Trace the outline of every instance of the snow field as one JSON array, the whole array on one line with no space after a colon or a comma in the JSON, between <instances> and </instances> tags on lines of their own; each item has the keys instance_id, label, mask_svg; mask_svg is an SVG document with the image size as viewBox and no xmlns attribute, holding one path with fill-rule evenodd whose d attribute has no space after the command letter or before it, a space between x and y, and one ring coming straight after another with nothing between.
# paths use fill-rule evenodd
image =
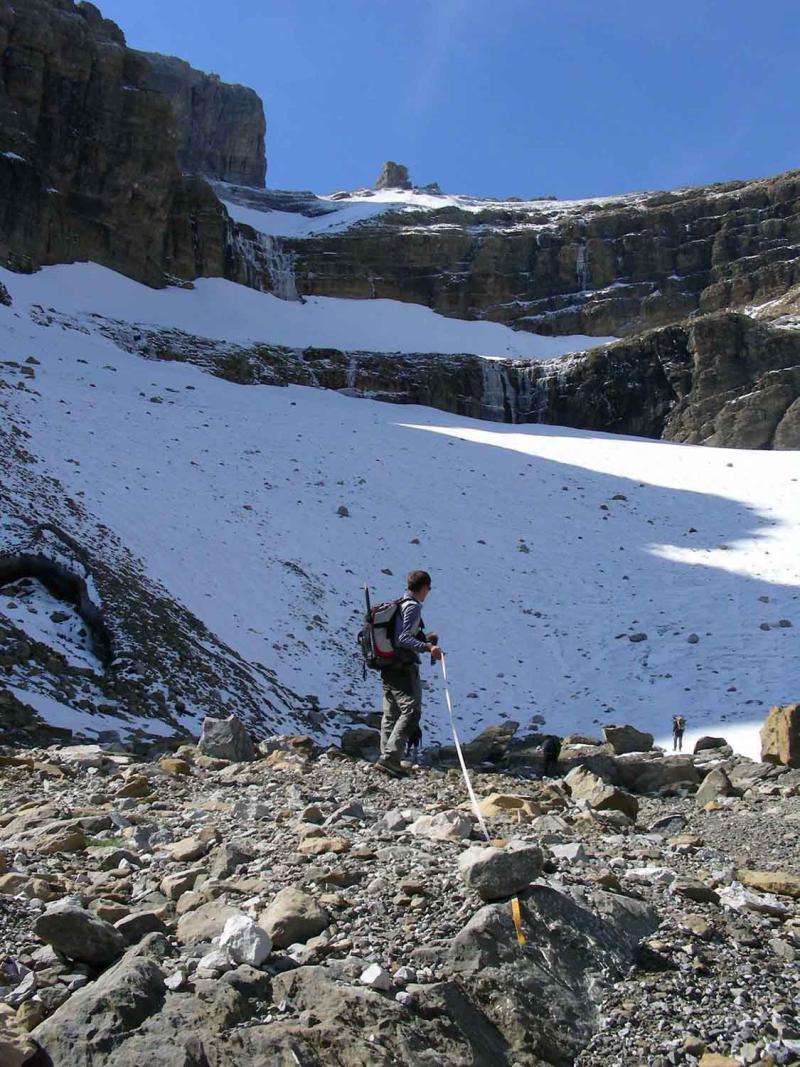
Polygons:
<instances>
[{"instance_id":1,"label":"snow field","mask_svg":"<svg viewBox=\"0 0 800 1067\"><path fill-rule=\"evenodd\" d=\"M514 330L499 323L460 320L442 316L421 305L388 300L353 300L312 296L302 302L286 300L218 278L199 278L192 289L177 288L153 289L91 262L47 267L33 275L19 275L0 268L0 279L13 295L16 307L37 305L75 316L97 315L128 322L180 329L188 333L236 343L260 342L291 347L321 346L356 351L457 354L461 353L512 358L542 359L599 345L614 338L575 336L548 337Z\"/></svg>"},{"instance_id":2,"label":"snow field","mask_svg":"<svg viewBox=\"0 0 800 1067\"><path fill-rule=\"evenodd\" d=\"M296 691L318 695L322 707L369 711L379 706L378 679L363 680L355 646L365 580L377 600L400 594L407 570L422 566L433 574L433 589L423 615L446 649L456 715L464 738L491 722L543 715L549 731L596 733L604 722L627 722L665 736L676 711L684 713L692 730L751 738L771 704L799 698L800 559L796 550L800 513L797 453L740 452L698 448L555 428L491 425L421 408L391 406L310 389L236 386L179 363L144 362L97 336L32 324L25 301L89 311L85 292L76 295L62 267L31 277L3 274L16 303L0 310L0 359L39 358L35 381L11 400L32 435L27 447L144 561L147 570L243 656L270 666ZM179 300L126 281L107 289L100 272L92 310L133 321L151 321L155 306L164 326L189 322ZM426 741L448 739L439 675L424 665L428 686L423 726ZM201 324L216 314L199 300L193 306Z\"/></svg>"}]
</instances>

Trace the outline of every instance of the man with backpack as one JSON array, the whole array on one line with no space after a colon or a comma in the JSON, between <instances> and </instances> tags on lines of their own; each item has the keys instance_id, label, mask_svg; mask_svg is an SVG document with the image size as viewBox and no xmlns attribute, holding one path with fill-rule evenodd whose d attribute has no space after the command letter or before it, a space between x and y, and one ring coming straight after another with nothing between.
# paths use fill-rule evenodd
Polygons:
<instances>
[{"instance_id":1,"label":"man with backpack","mask_svg":"<svg viewBox=\"0 0 800 1067\"><path fill-rule=\"evenodd\" d=\"M430 654L433 661L441 659L443 652L436 642L426 637L421 614L422 604L431 590L431 577L426 571L414 570L408 575L406 592L397 603L391 626L392 653L386 665L380 669L383 688L383 712L381 724L381 755L375 765L378 770L393 777L403 777L407 773L401 763L409 739L419 728L422 695L419 668L421 654Z\"/></svg>"}]
</instances>

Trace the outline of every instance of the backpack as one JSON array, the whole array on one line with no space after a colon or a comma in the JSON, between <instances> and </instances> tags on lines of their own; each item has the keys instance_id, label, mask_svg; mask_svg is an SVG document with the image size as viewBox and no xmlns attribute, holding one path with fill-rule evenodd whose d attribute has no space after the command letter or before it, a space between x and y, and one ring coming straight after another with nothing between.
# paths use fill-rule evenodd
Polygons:
<instances>
[{"instance_id":1,"label":"backpack","mask_svg":"<svg viewBox=\"0 0 800 1067\"><path fill-rule=\"evenodd\" d=\"M363 625L356 639L362 651L364 674L367 668L380 671L388 667L408 663L408 653L402 649L396 649L394 642L395 622L400 604L406 596L372 607L368 587L364 586L366 610Z\"/></svg>"}]
</instances>

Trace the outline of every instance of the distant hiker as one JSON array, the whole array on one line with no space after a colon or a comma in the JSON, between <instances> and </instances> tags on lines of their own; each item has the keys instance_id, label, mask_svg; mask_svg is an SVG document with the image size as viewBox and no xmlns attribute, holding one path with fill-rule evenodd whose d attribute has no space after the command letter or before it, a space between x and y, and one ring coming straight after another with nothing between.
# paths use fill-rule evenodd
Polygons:
<instances>
[{"instance_id":1,"label":"distant hiker","mask_svg":"<svg viewBox=\"0 0 800 1067\"><path fill-rule=\"evenodd\" d=\"M685 718L681 715L675 715L673 718L673 725L672 729L673 739L673 751L682 751L683 737L685 726Z\"/></svg>"},{"instance_id":2,"label":"distant hiker","mask_svg":"<svg viewBox=\"0 0 800 1067\"><path fill-rule=\"evenodd\" d=\"M561 747L561 740L555 735L547 735L541 747L543 758L543 777L556 777L558 763Z\"/></svg>"},{"instance_id":3,"label":"distant hiker","mask_svg":"<svg viewBox=\"0 0 800 1067\"><path fill-rule=\"evenodd\" d=\"M381 725L381 755L375 765L377 769L393 777L402 777L407 773L400 759L406 752L408 742L421 733L420 726L422 693L419 670L420 654L430 653L432 661L441 658L442 652L435 640L426 637L420 609L431 588L431 577L426 571L414 570L408 575L406 592L396 603L396 610L391 622L392 655L388 664L380 668L383 688L383 711Z\"/></svg>"}]
</instances>

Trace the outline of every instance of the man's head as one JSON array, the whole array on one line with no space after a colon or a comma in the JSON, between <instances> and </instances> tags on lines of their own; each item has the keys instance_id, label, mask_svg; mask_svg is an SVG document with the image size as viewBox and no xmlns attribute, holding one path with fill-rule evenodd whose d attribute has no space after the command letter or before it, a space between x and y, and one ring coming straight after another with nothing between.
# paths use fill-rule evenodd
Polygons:
<instances>
[{"instance_id":1,"label":"man's head","mask_svg":"<svg viewBox=\"0 0 800 1067\"><path fill-rule=\"evenodd\" d=\"M426 571L418 570L413 570L408 574L407 583L408 590L416 600L422 603L430 591L431 587L431 577Z\"/></svg>"}]
</instances>

